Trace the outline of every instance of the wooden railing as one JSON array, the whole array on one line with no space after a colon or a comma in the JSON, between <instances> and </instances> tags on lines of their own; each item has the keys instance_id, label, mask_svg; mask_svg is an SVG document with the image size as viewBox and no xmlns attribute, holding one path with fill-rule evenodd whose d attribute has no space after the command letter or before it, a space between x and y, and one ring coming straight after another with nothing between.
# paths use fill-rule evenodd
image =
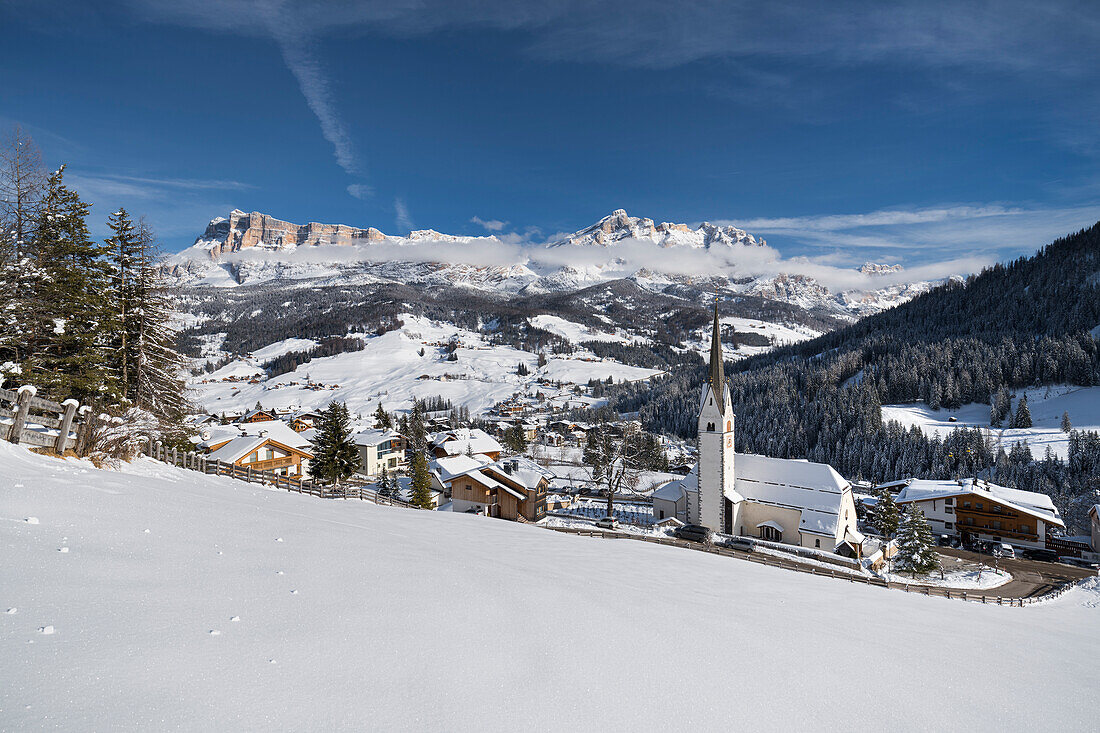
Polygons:
<instances>
[{"instance_id":1,"label":"wooden railing","mask_svg":"<svg viewBox=\"0 0 1100 733\"><path fill-rule=\"evenodd\" d=\"M81 431L87 428L87 422L78 418L83 418L89 408L80 409L78 401L71 399L58 403L37 396L33 386L24 386L14 391L0 388L0 439L13 443L49 448L61 453L76 447Z\"/></svg>"},{"instance_id":2,"label":"wooden railing","mask_svg":"<svg viewBox=\"0 0 1100 733\"><path fill-rule=\"evenodd\" d=\"M170 448L157 441L150 441L147 455L157 460L185 469L194 470L207 475L225 476L252 483L259 483L292 492L333 499L338 498L371 501L377 504L414 508L412 505L394 497L381 495L374 489L354 480L338 486L323 483L311 478L282 475L271 469L260 470L250 466L240 466L191 451L180 451L174 447Z\"/></svg>"}]
</instances>

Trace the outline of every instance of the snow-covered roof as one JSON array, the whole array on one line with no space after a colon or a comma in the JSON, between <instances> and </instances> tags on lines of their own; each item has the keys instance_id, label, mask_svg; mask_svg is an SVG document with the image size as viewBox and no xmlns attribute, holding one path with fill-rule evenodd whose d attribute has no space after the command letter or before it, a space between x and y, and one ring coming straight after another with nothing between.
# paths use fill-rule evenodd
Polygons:
<instances>
[{"instance_id":1,"label":"snow-covered roof","mask_svg":"<svg viewBox=\"0 0 1100 733\"><path fill-rule=\"evenodd\" d=\"M208 448L241 436L251 436L258 437L264 435L281 444L310 452L312 447L308 437L303 433L299 433L290 428L288 424L280 420L271 420L251 423L244 423L222 426L211 426L202 430L203 441L198 444L202 447Z\"/></svg>"},{"instance_id":2,"label":"snow-covered roof","mask_svg":"<svg viewBox=\"0 0 1100 733\"><path fill-rule=\"evenodd\" d=\"M685 491L682 485L683 478L669 482L658 488L652 494L652 498L676 502L685 496Z\"/></svg>"},{"instance_id":3,"label":"snow-covered roof","mask_svg":"<svg viewBox=\"0 0 1100 733\"><path fill-rule=\"evenodd\" d=\"M785 531L785 529L782 525L775 521L771 520L767 520L756 525L756 528L769 527L777 530L781 532Z\"/></svg>"},{"instance_id":4,"label":"snow-covered roof","mask_svg":"<svg viewBox=\"0 0 1100 733\"><path fill-rule=\"evenodd\" d=\"M468 456L464 454L434 459L430 465L437 472L441 482L447 482L456 477L481 468L491 463L491 459L479 454L474 456Z\"/></svg>"},{"instance_id":5,"label":"snow-covered roof","mask_svg":"<svg viewBox=\"0 0 1100 733\"><path fill-rule=\"evenodd\" d=\"M216 450L210 453L209 458L229 463L233 463L255 450L267 442L267 438L255 436L241 436L231 440Z\"/></svg>"},{"instance_id":6,"label":"snow-covered roof","mask_svg":"<svg viewBox=\"0 0 1100 733\"><path fill-rule=\"evenodd\" d=\"M947 480L939 481L914 479L899 493L896 502L905 503L933 500L951 496L961 496L968 495L980 498L985 497L1016 510L1055 525L1065 527L1050 496L1041 493L1009 488L983 481L979 481L969 478L958 482Z\"/></svg>"},{"instance_id":7,"label":"snow-covered roof","mask_svg":"<svg viewBox=\"0 0 1100 733\"><path fill-rule=\"evenodd\" d=\"M485 470L491 472L495 475L517 483L528 489L535 489L544 478L548 482L555 475L550 471L545 469L532 460L525 458L508 458L486 466Z\"/></svg>"},{"instance_id":8,"label":"snow-covered roof","mask_svg":"<svg viewBox=\"0 0 1100 733\"><path fill-rule=\"evenodd\" d=\"M448 456L470 453L500 453L502 449L499 443L491 436L479 429L462 428L455 430L442 432L433 437L433 446L442 448Z\"/></svg>"},{"instance_id":9,"label":"snow-covered roof","mask_svg":"<svg viewBox=\"0 0 1100 733\"><path fill-rule=\"evenodd\" d=\"M370 429L357 433L353 436L353 440L357 445L364 446L376 446L384 442L400 439L401 435L392 430Z\"/></svg>"},{"instance_id":10,"label":"snow-covered roof","mask_svg":"<svg viewBox=\"0 0 1100 733\"><path fill-rule=\"evenodd\" d=\"M738 497L757 503L799 510L802 514L799 530L811 534L835 537L844 492L850 489L850 484L829 465L798 459L782 459L738 452L735 456L735 492ZM698 464L679 483L687 492L697 492Z\"/></svg>"}]
</instances>

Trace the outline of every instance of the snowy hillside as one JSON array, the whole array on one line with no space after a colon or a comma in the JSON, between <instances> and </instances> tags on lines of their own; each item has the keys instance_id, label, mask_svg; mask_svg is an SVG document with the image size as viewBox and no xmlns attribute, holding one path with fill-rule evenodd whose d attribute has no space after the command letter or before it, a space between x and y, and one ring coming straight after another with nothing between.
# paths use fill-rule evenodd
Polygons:
<instances>
[{"instance_id":1,"label":"snowy hillside","mask_svg":"<svg viewBox=\"0 0 1100 733\"><path fill-rule=\"evenodd\" d=\"M413 399L441 396L478 413L515 394L571 395L571 389L539 384L539 379L586 386L590 379L628 381L650 378L661 371L626 365L581 351L567 356L551 356L545 366L539 368L537 355L507 346L489 344L482 334L402 313L403 327L380 336L359 335L366 341L365 349L312 360L289 373L266 379L262 367L263 361L314 342L297 338L277 343L254 352L250 358L233 361L216 371L192 379L193 400L215 414L245 411L259 402L267 408L321 408L332 400L346 402L351 412L370 413L380 400L388 411L411 408ZM573 331L585 327L558 318L552 326ZM459 344L456 361L448 361L445 346L453 341ZM516 375L520 362L529 368L529 376Z\"/></svg>"},{"instance_id":2,"label":"snowy hillside","mask_svg":"<svg viewBox=\"0 0 1100 733\"><path fill-rule=\"evenodd\" d=\"M882 411L883 421L896 420L907 428L915 425L928 435L938 432L942 437L957 427L975 427L989 429L993 438L1007 451L1016 443L1026 441L1035 458L1042 459L1048 446L1058 458L1065 460L1068 454L1068 435L1061 431L1061 419L1064 412L1068 412L1074 429L1100 432L1100 387L1084 387L1055 385L1016 391L1016 399L1026 393L1034 427L1023 429L998 429L989 427L990 408L988 404L968 404L955 411L944 409L933 411L923 404L884 405Z\"/></svg>"},{"instance_id":3,"label":"snowy hillside","mask_svg":"<svg viewBox=\"0 0 1100 733\"><path fill-rule=\"evenodd\" d=\"M1085 730L1095 723L1096 698L1086 672L1100 655L1100 588L1095 581L1054 601L1022 609L971 604L867 587L675 548L583 538L471 515L412 511L355 502L325 501L178 470L143 460L120 474L40 456L0 442L0 548L0 727L7 729L121 730L337 729L412 730L807 729L978 730L1001 726L1037 730ZM998 656L994 664L947 664L944 657L981 661L1006 640L1025 653Z\"/></svg>"}]
</instances>

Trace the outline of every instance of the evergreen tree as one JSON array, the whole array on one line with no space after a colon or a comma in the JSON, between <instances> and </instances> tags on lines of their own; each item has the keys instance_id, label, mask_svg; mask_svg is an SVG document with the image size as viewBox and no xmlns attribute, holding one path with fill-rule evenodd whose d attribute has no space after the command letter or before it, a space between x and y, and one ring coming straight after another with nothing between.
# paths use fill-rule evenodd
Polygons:
<instances>
[{"instance_id":1,"label":"evergreen tree","mask_svg":"<svg viewBox=\"0 0 1100 733\"><path fill-rule=\"evenodd\" d=\"M114 368L119 377L120 396L127 402L132 402L136 392L131 385L131 379L137 359L135 353L138 341L139 308L136 303L138 256L137 233L133 222L123 207L108 217L108 227L113 234L106 240L108 260L111 264L113 304L115 311L111 342L111 354Z\"/></svg>"},{"instance_id":2,"label":"evergreen tree","mask_svg":"<svg viewBox=\"0 0 1100 733\"><path fill-rule=\"evenodd\" d=\"M934 549L935 545L931 529L922 512L915 503L911 503L908 509L902 516L897 539L898 551L894 558L894 565L897 569L910 572L913 576L924 575L939 567L939 562Z\"/></svg>"},{"instance_id":3,"label":"evergreen tree","mask_svg":"<svg viewBox=\"0 0 1100 733\"><path fill-rule=\"evenodd\" d=\"M419 452L426 452L428 433L425 422L424 415L424 410L422 402L416 400L405 424L405 429L403 433L409 444L410 449Z\"/></svg>"},{"instance_id":4,"label":"evergreen tree","mask_svg":"<svg viewBox=\"0 0 1100 733\"><path fill-rule=\"evenodd\" d=\"M539 368L545 367L547 365L548 361L546 354L543 352L538 353L538 359L537 364Z\"/></svg>"},{"instance_id":5,"label":"evergreen tree","mask_svg":"<svg viewBox=\"0 0 1100 733\"><path fill-rule=\"evenodd\" d=\"M1028 406L1026 393L1019 400L1013 422L1012 427L1019 429L1032 427L1032 420Z\"/></svg>"},{"instance_id":6,"label":"evergreen tree","mask_svg":"<svg viewBox=\"0 0 1100 733\"><path fill-rule=\"evenodd\" d=\"M425 456L422 452L417 451L413 456L411 468L411 504L423 509L433 509L434 505L431 490L431 477Z\"/></svg>"},{"instance_id":7,"label":"evergreen tree","mask_svg":"<svg viewBox=\"0 0 1100 733\"><path fill-rule=\"evenodd\" d=\"M383 496L387 496L391 494L390 479L386 466L384 464L378 479L376 489L379 494Z\"/></svg>"},{"instance_id":8,"label":"evergreen tree","mask_svg":"<svg viewBox=\"0 0 1100 733\"><path fill-rule=\"evenodd\" d=\"M393 428L392 417L385 411L380 400L377 408L374 413L374 429L388 430Z\"/></svg>"},{"instance_id":9,"label":"evergreen tree","mask_svg":"<svg viewBox=\"0 0 1100 733\"><path fill-rule=\"evenodd\" d=\"M528 447L528 442L522 425L513 425L506 430L503 439L504 446L514 453L519 454L525 453Z\"/></svg>"},{"instance_id":10,"label":"evergreen tree","mask_svg":"<svg viewBox=\"0 0 1100 733\"><path fill-rule=\"evenodd\" d=\"M332 401L321 413L317 435L313 442L314 456L309 465L309 472L311 477L339 486L341 481L353 475L359 468L359 451L352 438L349 413L345 404Z\"/></svg>"},{"instance_id":11,"label":"evergreen tree","mask_svg":"<svg viewBox=\"0 0 1100 733\"><path fill-rule=\"evenodd\" d=\"M516 374L521 377L529 375L530 371L525 362L520 362L517 368Z\"/></svg>"},{"instance_id":12,"label":"evergreen tree","mask_svg":"<svg viewBox=\"0 0 1100 733\"><path fill-rule=\"evenodd\" d=\"M1072 431L1072 424L1069 416L1068 411L1064 411L1061 421L1061 432L1068 434Z\"/></svg>"},{"instance_id":13,"label":"evergreen tree","mask_svg":"<svg viewBox=\"0 0 1100 733\"><path fill-rule=\"evenodd\" d=\"M110 267L104 259L106 247L93 241L85 224L91 208L63 183L63 166L48 178L32 246L37 265L45 274L33 295L37 309L28 319L24 336L27 346L23 368L24 377L51 395L67 395L83 401L92 401L116 395L118 375L103 365L110 364L110 332L114 323L110 306Z\"/></svg>"},{"instance_id":14,"label":"evergreen tree","mask_svg":"<svg viewBox=\"0 0 1100 733\"><path fill-rule=\"evenodd\" d=\"M887 489L880 489L877 495L877 502L869 512L868 520L870 524L876 528L880 534L888 539L893 538L898 531L899 523L901 519L900 512L891 492Z\"/></svg>"}]
</instances>

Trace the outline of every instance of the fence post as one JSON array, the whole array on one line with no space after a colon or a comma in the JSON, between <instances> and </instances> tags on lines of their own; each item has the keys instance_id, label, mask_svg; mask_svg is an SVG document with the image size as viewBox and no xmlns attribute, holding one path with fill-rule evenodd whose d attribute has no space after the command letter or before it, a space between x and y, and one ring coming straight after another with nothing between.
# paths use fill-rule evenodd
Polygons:
<instances>
[{"instance_id":1,"label":"fence post","mask_svg":"<svg viewBox=\"0 0 1100 733\"><path fill-rule=\"evenodd\" d=\"M9 442L16 444L20 442L21 434L26 423L30 405L30 400L35 396L36 390L33 386L25 385L19 388L17 392L16 408L9 438Z\"/></svg>"},{"instance_id":2,"label":"fence post","mask_svg":"<svg viewBox=\"0 0 1100 733\"><path fill-rule=\"evenodd\" d=\"M69 439L69 432L79 404L75 399L70 398L61 403L65 409L60 425L58 438L55 447L56 451L63 455Z\"/></svg>"},{"instance_id":3,"label":"fence post","mask_svg":"<svg viewBox=\"0 0 1100 733\"><path fill-rule=\"evenodd\" d=\"M246 479L250 484L253 479L253 473L252 466L248 465L246 468Z\"/></svg>"},{"instance_id":4,"label":"fence post","mask_svg":"<svg viewBox=\"0 0 1100 733\"><path fill-rule=\"evenodd\" d=\"M172 451L172 465L174 466L178 465L178 448L175 446L173 446Z\"/></svg>"}]
</instances>

